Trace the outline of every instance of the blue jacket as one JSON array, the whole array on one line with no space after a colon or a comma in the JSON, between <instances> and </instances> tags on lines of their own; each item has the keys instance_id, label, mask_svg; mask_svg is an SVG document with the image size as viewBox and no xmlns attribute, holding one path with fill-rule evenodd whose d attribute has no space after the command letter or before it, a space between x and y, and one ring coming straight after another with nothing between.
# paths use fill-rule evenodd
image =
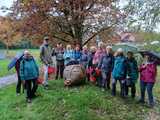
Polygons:
<instances>
[{"instance_id":1,"label":"blue jacket","mask_svg":"<svg viewBox=\"0 0 160 120\"><path fill-rule=\"evenodd\" d=\"M88 67L92 67L93 65L93 58L95 54L95 52L90 52L88 55Z\"/></svg>"},{"instance_id":2,"label":"blue jacket","mask_svg":"<svg viewBox=\"0 0 160 120\"><path fill-rule=\"evenodd\" d=\"M127 61L125 57L123 56L118 56L116 57L115 57L113 70L112 75L114 79L121 80L126 78L127 72Z\"/></svg>"},{"instance_id":3,"label":"blue jacket","mask_svg":"<svg viewBox=\"0 0 160 120\"><path fill-rule=\"evenodd\" d=\"M82 52L82 55L80 59L80 63L86 68L88 64L89 59L88 52L84 53L86 52Z\"/></svg>"},{"instance_id":4,"label":"blue jacket","mask_svg":"<svg viewBox=\"0 0 160 120\"><path fill-rule=\"evenodd\" d=\"M39 76L39 70L37 65L33 57L27 58L23 57L20 63L20 72L19 70L21 80L28 80L37 79Z\"/></svg>"},{"instance_id":5,"label":"blue jacket","mask_svg":"<svg viewBox=\"0 0 160 120\"><path fill-rule=\"evenodd\" d=\"M102 72L106 72L107 73L112 72L114 64L114 58L112 54L107 54L107 53L103 55L98 65L98 68L101 69Z\"/></svg>"},{"instance_id":6,"label":"blue jacket","mask_svg":"<svg viewBox=\"0 0 160 120\"><path fill-rule=\"evenodd\" d=\"M81 51L77 51L75 50L73 54L74 54L74 58L75 60L80 62L81 57L82 55Z\"/></svg>"},{"instance_id":7,"label":"blue jacket","mask_svg":"<svg viewBox=\"0 0 160 120\"><path fill-rule=\"evenodd\" d=\"M132 81L135 82L137 81L139 75L138 71L138 67L137 62L134 58L130 59L127 59L127 75L130 79L131 78Z\"/></svg>"},{"instance_id":8,"label":"blue jacket","mask_svg":"<svg viewBox=\"0 0 160 120\"><path fill-rule=\"evenodd\" d=\"M74 59L74 54L73 50L66 50L63 55L64 60L65 64L65 65L69 63L70 61Z\"/></svg>"}]
</instances>

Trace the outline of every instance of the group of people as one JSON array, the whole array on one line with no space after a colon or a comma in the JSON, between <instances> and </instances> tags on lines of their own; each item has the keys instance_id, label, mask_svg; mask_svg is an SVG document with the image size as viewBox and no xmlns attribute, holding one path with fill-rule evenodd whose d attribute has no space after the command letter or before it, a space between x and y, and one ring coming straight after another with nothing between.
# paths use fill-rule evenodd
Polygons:
<instances>
[{"instance_id":1,"label":"group of people","mask_svg":"<svg viewBox=\"0 0 160 120\"><path fill-rule=\"evenodd\" d=\"M42 45L40 48L40 58L44 65L44 79L43 86L48 89L48 67L53 65L52 56L56 56L56 75L55 79L59 79L59 78L63 79L63 71L66 65L70 65L71 62L74 61L79 64L86 69L86 76L88 81L92 81L91 78L97 73L94 71L100 71L100 74L95 78L94 83L102 89L102 91L111 89L112 95L115 96L116 94L116 85L118 80L120 84L120 95L124 98L128 96L129 88L131 88L131 97L135 99L136 93L136 83L140 74L140 88L141 94L139 102L144 104L145 100L145 92L147 87L147 91L149 100L149 106L153 107L155 103L153 97L152 90L155 83L157 70L157 66L154 61L150 56L146 55L144 61L142 65L138 66L137 62L132 51L128 51L126 57L123 50L124 49L120 48L114 53L111 46L105 46L103 42L100 42L97 47L92 45L89 50L86 45L81 49L79 45L75 45L74 49L71 45L67 45L65 49L61 43L57 44L56 48L51 49L49 45L49 38L45 37ZM30 56L28 51L26 51L20 63L19 77L21 80L25 80L27 92L27 101L31 103L31 99L35 96L35 94L37 87L36 81L39 75L39 71L34 59ZM34 84L31 90L31 82ZM19 90L16 91L19 92Z\"/></svg>"}]
</instances>

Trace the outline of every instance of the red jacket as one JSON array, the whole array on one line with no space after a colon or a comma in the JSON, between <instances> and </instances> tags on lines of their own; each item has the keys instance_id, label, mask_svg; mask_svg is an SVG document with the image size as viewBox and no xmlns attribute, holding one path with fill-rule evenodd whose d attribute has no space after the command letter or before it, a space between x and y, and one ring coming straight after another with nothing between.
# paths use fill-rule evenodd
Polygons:
<instances>
[{"instance_id":1,"label":"red jacket","mask_svg":"<svg viewBox=\"0 0 160 120\"><path fill-rule=\"evenodd\" d=\"M141 65L140 68L140 80L144 81L145 82L155 83L156 79L157 72L157 68L156 64L152 63L148 63L147 65Z\"/></svg>"}]
</instances>

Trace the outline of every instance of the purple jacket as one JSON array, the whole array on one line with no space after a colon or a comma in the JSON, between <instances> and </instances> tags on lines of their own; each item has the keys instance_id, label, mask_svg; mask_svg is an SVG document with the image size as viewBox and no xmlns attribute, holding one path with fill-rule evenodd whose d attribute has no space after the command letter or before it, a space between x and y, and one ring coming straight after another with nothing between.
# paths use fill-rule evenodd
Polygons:
<instances>
[{"instance_id":1,"label":"purple jacket","mask_svg":"<svg viewBox=\"0 0 160 120\"><path fill-rule=\"evenodd\" d=\"M140 66L140 80L145 81L143 82L155 83L156 79L157 72L157 68L156 64L152 63L147 63L149 64L145 65L144 64Z\"/></svg>"}]
</instances>

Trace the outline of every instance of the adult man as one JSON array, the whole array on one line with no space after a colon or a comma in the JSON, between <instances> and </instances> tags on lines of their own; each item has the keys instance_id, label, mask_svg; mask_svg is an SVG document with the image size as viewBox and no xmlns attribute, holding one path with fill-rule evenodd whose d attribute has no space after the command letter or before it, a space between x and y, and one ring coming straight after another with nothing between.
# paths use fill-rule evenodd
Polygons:
<instances>
[{"instance_id":1,"label":"adult man","mask_svg":"<svg viewBox=\"0 0 160 120\"><path fill-rule=\"evenodd\" d=\"M53 61L52 60L52 50L49 45L49 38L47 35L45 38L44 36L44 40L43 43L40 48L40 58L44 65L44 80L43 84L45 88L48 88L48 67L52 65Z\"/></svg>"}]
</instances>

